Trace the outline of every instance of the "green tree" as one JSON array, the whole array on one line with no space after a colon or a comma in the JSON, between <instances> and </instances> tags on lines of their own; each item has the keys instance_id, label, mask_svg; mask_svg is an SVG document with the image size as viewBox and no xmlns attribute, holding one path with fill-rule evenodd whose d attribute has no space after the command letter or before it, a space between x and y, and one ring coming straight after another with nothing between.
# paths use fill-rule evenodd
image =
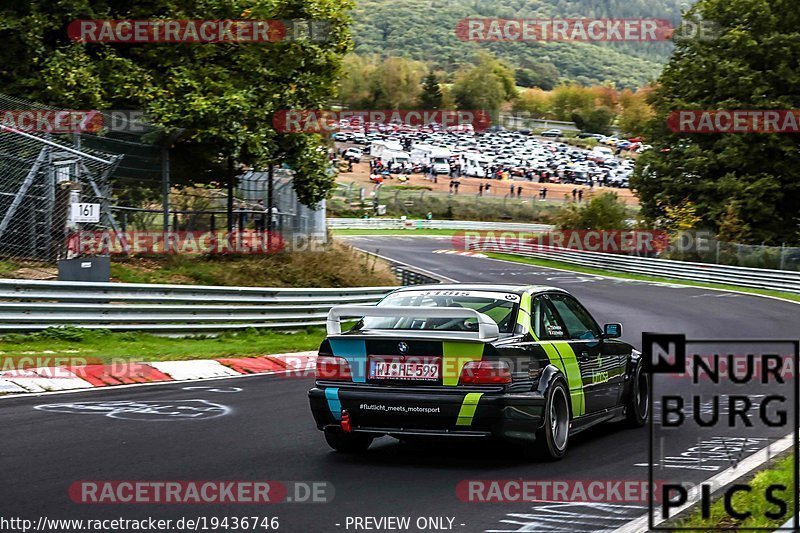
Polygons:
<instances>
[{"instance_id":1,"label":"green tree","mask_svg":"<svg viewBox=\"0 0 800 533\"><path fill-rule=\"evenodd\" d=\"M343 72L338 91L338 98L341 103L352 109L370 109L375 99L373 92L373 86L372 81L378 65L374 58L350 54L343 59Z\"/></svg>"},{"instance_id":2,"label":"green tree","mask_svg":"<svg viewBox=\"0 0 800 533\"><path fill-rule=\"evenodd\" d=\"M302 202L312 206L325 197L332 183L326 167L318 165L323 138L298 134L280 134L273 125L272 116L281 109L319 109L328 106L341 72L342 58L352 45L348 29L350 1L346 0L135 0L109 3L103 0L33 0L0 8L0 91L68 109L143 109L151 122L169 132L181 132L174 151L191 155L195 175L208 168L226 168L231 161L235 168L263 167L272 162L290 162L297 172L293 184ZM71 42L65 30L71 21L82 19L301 19L328 24L323 39L303 38L270 43L170 44L106 44Z\"/></svg>"},{"instance_id":3,"label":"green tree","mask_svg":"<svg viewBox=\"0 0 800 533\"><path fill-rule=\"evenodd\" d=\"M732 234L748 242L778 245L782 242L800 243L798 208L800 204L800 168L797 164L800 140L797 135L775 134L695 134L674 132L667 125L667 119L674 110L753 109L796 109L800 104L800 70L797 64L800 48L797 31L800 15L794 0L701 0L687 13L687 17L699 18L718 30L717 37L680 40L653 93L654 119L648 124L648 135L654 148L641 156L631 183L639 192L644 214L653 221L663 217L666 208L687 199L695 205L704 225Z\"/></svg>"},{"instance_id":4,"label":"green tree","mask_svg":"<svg viewBox=\"0 0 800 533\"><path fill-rule=\"evenodd\" d=\"M600 106L593 109L587 110L580 110L573 112L571 119L575 122L577 127L584 131L595 133L606 134L610 133L610 127L616 115L612 109L606 106Z\"/></svg>"},{"instance_id":5,"label":"green tree","mask_svg":"<svg viewBox=\"0 0 800 533\"><path fill-rule=\"evenodd\" d=\"M373 75L373 93L375 97L374 104L375 108L398 109L412 109L418 106L422 78L425 68L422 63L398 57L391 57L383 60Z\"/></svg>"},{"instance_id":6,"label":"green tree","mask_svg":"<svg viewBox=\"0 0 800 533\"><path fill-rule=\"evenodd\" d=\"M564 230L618 230L628 228L627 220L629 217L624 203L620 201L617 195L611 192L605 192L593 198L587 203L582 205L572 204L564 208L555 216L555 223L558 228Z\"/></svg>"},{"instance_id":7,"label":"green tree","mask_svg":"<svg viewBox=\"0 0 800 533\"><path fill-rule=\"evenodd\" d=\"M422 91L420 98L420 109L433 110L442 108L443 94L438 79L435 73L431 71L423 78Z\"/></svg>"},{"instance_id":8,"label":"green tree","mask_svg":"<svg viewBox=\"0 0 800 533\"><path fill-rule=\"evenodd\" d=\"M537 89L528 89L521 92L517 99L514 100L513 109L516 112L522 112L529 113L535 118L553 118L551 115L551 95L543 90Z\"/></svg>"},{"instance_id":9,"label":"green tree","mask_svg":"<svg viewBox=\"0 0 800 533\"><path fill-rule=\"evenodd\" d=\"M457 73L452 89L453 95L459 109L472 110L485 110L491 112L497 112L503 103L516 97L516 88L513 71L504 63L487 53L481 53L475 66L466 68Z\"/></svg>"},{"instance_id":10,"label":"green tree","mask_svg":"<svg viewBox=\"0 0 800 533\"><path fill-rule=\"evenodd\" d=\"M545 90L552 90L558 83L559 77L557 69L551 63L542 63L532 65L527 68L517 68L515 71L515 79L517 85L530 88L536 87Z\"/></svg>"},{"instance_id":11,"label":"green tree","mask_svg":"<svg viewBox=\"0 0 800 533\"><path fill-rule=\"evenodd\" d=\"M339 90L340 102L353 109L411 109L417 107L421 81L426 68L422 63L399 57L383 58L379 56L364 57L352 55L345 58L343 79Z\"/></svg>"},{"instance_id":12,"label":"green tree","mask_svg":"<svg viewBox=\"0 0 800 533\"><path fill-rule=\"evenodd\" d=\"M653 88L648 87L640 89L634 93L626 89L620 93L619 101L621 109L618 120L619 126L623 133L636 136L642 135L646 132L647 124L653 117L653 110L647 101L648 96L651 92Z\"/></svg>"}]
</instances>

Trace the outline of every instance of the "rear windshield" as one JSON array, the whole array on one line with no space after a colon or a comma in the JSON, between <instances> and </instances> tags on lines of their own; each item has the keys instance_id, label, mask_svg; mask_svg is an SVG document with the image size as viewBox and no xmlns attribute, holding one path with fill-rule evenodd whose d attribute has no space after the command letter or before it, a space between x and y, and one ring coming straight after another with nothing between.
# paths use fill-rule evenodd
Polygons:
<instances>
[{"instance_id":1,"label":"rear windshield","mask_svg":"<svg viewBox=\"0 0 800 533\"><path fill-rule=\"evenodd\" d=\"M500 334L513 332L520 296L510 293L482 291L462 291L431 290L427 291L403 291L390 295L380 302L378 306L420 307L419 317L367 317L358 325L357 329L424 330L451 331L478 331L477 319L472 318L427 318L423 308L444 307L466 308L475 310L488 316L498 324Z\"/></svg>"}]
</instances>

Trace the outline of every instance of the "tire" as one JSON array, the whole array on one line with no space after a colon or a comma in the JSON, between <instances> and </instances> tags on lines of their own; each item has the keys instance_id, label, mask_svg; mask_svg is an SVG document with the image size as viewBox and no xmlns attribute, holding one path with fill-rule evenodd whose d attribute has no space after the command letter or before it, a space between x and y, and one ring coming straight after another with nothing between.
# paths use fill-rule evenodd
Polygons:
<instances>
[{"instance_id":1,"label":"tire","mask_svg":"<svg viewBox=\"0 0 800 533\"><path fill-rule=\"evenodd\" d=\"M569 394L564 381L558 380L548 390L546 398L543 427L537 432L536 443L538 457L548 460L558 460L564 457L568 447L570 423Z\"/></svg>"},{"instance_id":2,"label":"tire","mask_svg":"<svg viewBox=\"0 0 800 533\"><path fill-rule=\"evenodd\" d=\"M373 437L367 435L355 433L345 433L338 429L329 428L324 430L325 439L329 446L337 452L346 453L362 453L366 451L373 441Z\"/></svg>"},{"instance_id":3,"label":"tire","mask_svg":"<svg viewBox=\"0 0 800 533\"><path fill-rule=\"evenodd\" d=\"M625 406L626 418L625 425L632 428L642 427L647 422L649 415L649 376L643 369L643 362L640 360L633 371L630 392L626 400Z\"/></svg>"}]
</instances>

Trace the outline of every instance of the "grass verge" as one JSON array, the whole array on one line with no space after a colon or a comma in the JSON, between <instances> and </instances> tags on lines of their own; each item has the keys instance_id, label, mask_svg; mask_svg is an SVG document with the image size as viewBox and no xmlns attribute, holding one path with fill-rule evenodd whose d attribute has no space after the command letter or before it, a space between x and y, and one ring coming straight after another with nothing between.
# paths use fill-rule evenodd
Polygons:
<instances>
[{"instance_id":1,"label":"grass verge","mask_svg":"<svg viewBox=\"0 0 800 533\"><path fill-rule=\"evenodd\" d=\"M746 530L750 528L768 528L767 531L780 527L792 516L795 508L791 495L793 491L793 454L779 460L770 467L757 473L748 483L754 489L749 492L740 491L732 497L732 508L752 512L752 516L744 520L737 520L729 516L725 509L723 500L717 500L711 507L709 518L702 518L699 509L686 519L674 524L675 527L688 528L699 533L707 531L723 529L733 531ZM771 519L766 517L765 512L775 513L780 511L774 504L767 501L765 497L765 492L767 488L774 485L783 485L787 490L774 493L775 497L788 502L788 511L781 519Z\"/></svg>"},{"instance_id":2,"label":"grass verge","mask_svg":"<svg viewBox=\"0 0 800 533\"><path fill-rule=\"evenodd\" d=\"M40 358L47 360L66 358L75 361L86 359L90 363L110 362L114 359L123 359L127 361L157 361L206 359L255 356L312 350L316 349L325 337L325 329L321 327L308 328L290 332L250 329L238 332L228 332L215 336L197 336L173 338L135 332L118 333L105 330L87 330L76 328L52 328L32 334L13 334L0 337L0 360L3 368L14 368L15 361L22 357Z\"/></svg>"},{"instance_id":3,"label":"grass verge","mask_svg":"<svg viewBox=\"0 0 800 533\"><path fill-rule=\"evenodd\" d=\"M337 287L394 286L397 282L388 265L341 243L333 243L324 251L281 253L259 256L206 257L194 255L177 255L142 258L120 259L112 263L111 276L114 281L132 283L151 283L270 287Z\"/></svg>"},{"instance_id":4,"label":"grass verge","mask_svg":"<svg viewBox=\"0 0 800 533\"><path fill-rule=\"evenodd\" d=\"M517 256L508 254L484 252L487 256L491 258L549 268L556 268L588 274L600 275L608 277L641 281L648 281L718 289L722 289L775 297L793 301L800 302L800 294L772 290L751 288L722 284L705 283L676 279L618 272L581 266L565 262L551 260Z\"/></svg>"}]
</instances>

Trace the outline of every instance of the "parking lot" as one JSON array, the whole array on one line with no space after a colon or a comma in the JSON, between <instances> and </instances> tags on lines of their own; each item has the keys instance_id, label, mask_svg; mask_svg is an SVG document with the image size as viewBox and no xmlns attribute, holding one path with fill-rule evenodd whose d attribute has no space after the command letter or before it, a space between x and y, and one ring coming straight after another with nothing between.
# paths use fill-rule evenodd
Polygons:
<instances>
[{"instance_id":1,"label":"parking lot","mask_svg":"<svg viewBox=\"0 0 800 533\"><path fill-rule=\"evenodd\" d=\"M598 145L589 150L562 142L563 138L535 136L524 130L520 131L494 130L476 133L469 131L437 131L430 127L418 128L349 123L340 125L341 130L334 135L338 155L355 163L374 160L369 173L375 182L391 179L395 176L417 174L455 178L484 178L490 180L511 180L541 184L537 189L550 184L584 185L590 187L606 187L627 188L634 164L633 151L610 147L617 142L612 138L599 139Z\"/></svg>"}]
</instances>

